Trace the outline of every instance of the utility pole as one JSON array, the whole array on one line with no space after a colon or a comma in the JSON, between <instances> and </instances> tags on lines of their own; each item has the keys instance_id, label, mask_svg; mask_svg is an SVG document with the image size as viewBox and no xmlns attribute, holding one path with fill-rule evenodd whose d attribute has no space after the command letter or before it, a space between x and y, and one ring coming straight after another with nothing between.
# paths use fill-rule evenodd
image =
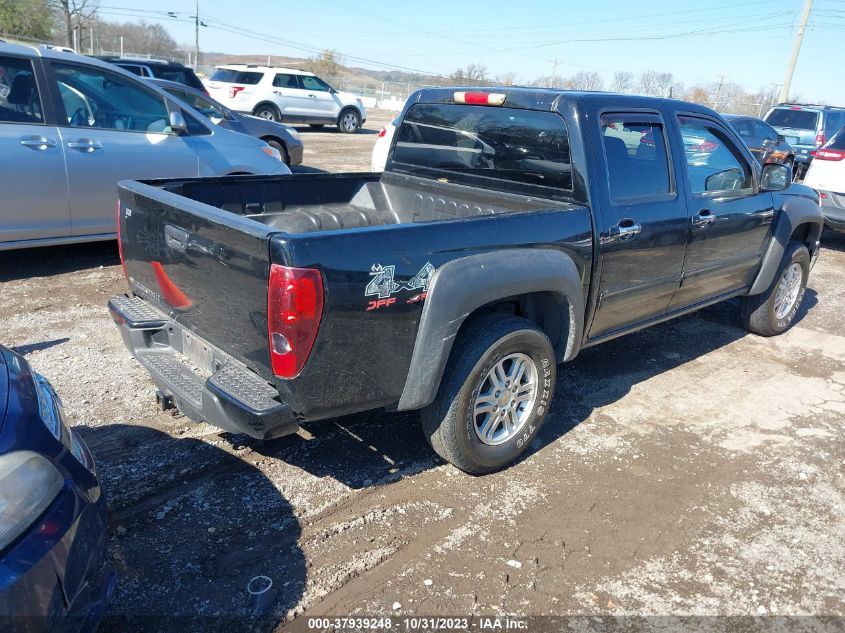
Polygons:
<instances>
[{"instance_id":1,"label":"utility pole","mask_svg":"<svg viewBox=\"0 0 845 633\"><path fill-rule=\"evenodd\" d=\"M556 75L556 70L558 63L557 57L552 60L553 66L553 70L552 77L555 77Z\"/></svg>"},{"instance_id":2,"label":"utility pole","mask_svg":"<svg viewBox=\"0 0 845 633\"><path fill-rule=\"evenodd\" d=\"M795 39L789 63L788 64L784 81L779 98L779 102L784 102L788 100L789 92L794 71L797 61L806 27L812 10L813 0L806 0L800 24Z\"/></svg>"},{"instance_id":3,"label":"utility pole","mask_svg":"<svg viewBox=\"0 0 845 633\"><path fill-rule=\"evenodd\" d=\"M93 27L89 27L89 36L90 40L89 45L89 55L93 56L94 52L94 31Z\"/></svg>"},{"instance_id":4,"label":"utility pole","mask_svg":"<svg viewBox=\"0 0 845 633\"><path fill-rule=\"evenodd\" d=\"M120 34L120 56L123 57L124 55L124 36Z\"/></svg>"},{"instance_id":5,"label":"utility pole","mask_svg":"<svg viewBox=\"0 0 845 633\"><path fill-rule=\"evenodd\" d=\"M194 58L195 66L195 70L198 70L199 62L199 30L200 26L199 5L199 0L196 0L195 23L195 60Z\"/></svg>"}]
</instances>

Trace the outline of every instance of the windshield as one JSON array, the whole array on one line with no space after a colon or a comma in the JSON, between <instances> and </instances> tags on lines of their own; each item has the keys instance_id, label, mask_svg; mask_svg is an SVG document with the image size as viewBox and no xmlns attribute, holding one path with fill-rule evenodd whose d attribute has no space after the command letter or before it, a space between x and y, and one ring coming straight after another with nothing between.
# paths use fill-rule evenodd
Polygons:
<instances>
[{"instance_id":1,"label":"windshield","mask_svg":"<svg viewBox=\"0 0 845 633\"><path fill-rule=\"evenodd\" d=\"M213 73L210 80L228 83L232 83L252 85L258 84L262 77L262 73L258 72L249 72L230 69L220 68Z\"/></svg>"},{"instance_id":2,"label":"windshield","mask_svg":"<svg viewBox=\"0 0 845 633\"><path fill-rule=\"evenodd\" d=\"M817 130L818 112L806 110L795 110L783 108L779 108L772 111L767 115L766 122L770 125L778 127L807 130Z\"/></svg>"},{"instance_id":3,"label":"windshield","mask_svg":"<svg viewBox=\"0 0 845 633\"><path fill-rule=\"evenodd\" d=\"M496 188L504 181L518 186L507 188L519 191L519 185L529 185L571 191L572 183L567 129L562 118L554 112L467 105L439 104L418 104L409 109L397 132L397 141L392 158L393 166L401 171L422 172L438 171L448 175L448 180L476 186ZM441 174L419 173L428 176Z\"/></svg>"}]
</instances>

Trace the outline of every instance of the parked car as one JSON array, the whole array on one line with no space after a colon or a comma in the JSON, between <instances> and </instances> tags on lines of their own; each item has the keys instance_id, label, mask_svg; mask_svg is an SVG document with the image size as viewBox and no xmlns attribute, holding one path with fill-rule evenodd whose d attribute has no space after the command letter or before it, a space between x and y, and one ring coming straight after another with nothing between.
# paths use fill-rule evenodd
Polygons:
<instances>
[{"instance_id":1,"label":"parked car","mask_svg":"<svg viewBox=\"0 0 845 633\"><path fill-rule=\"evenodd\" d=\"M390 147L396 127L398 126L399 121L398 117L392 120L388 123L378 132L377 139L372 152L371 161L371 171L376 172L383 171L385 167Z\"/></svg>"},{"instance_id":2,"label":"parked car","mask_svg":"<svg viewBox=\"0 0 845 633\"><path fill-rule=\"evenodd\" d=\"M207 94L206 88L193 69L180 63L166 60L128 57L98 56L97 59L116 65L139 77L161 79L176 82L188 86Z\"/></svg>"},{"instance_id":3,"label":"parked car","mask_svg":"<svg viewBox=\"0 0 845 633\"><path fill-rule=\"evenodd\" d=\"M786 140L784 136L780 134L764 121L755 117L742 115L722 114L723 118L729 122L749 148L760 164L770 163L779 163L787 165L794 170L795 150Z\"/></svg>"},{"instance_id":4,"label":"parked car","mask_svg":"<svg viewBox=\"0 0 845 633\"><path fill-rule=\"evenodd\" d=\"M299 132L290 126L249 115L236 113L213 99L205 93L179 83L156 79L150 81L169 94L186 103L217 125L233 131L249 135L258 138L279 151L283 160L288 166L302 164L303 145Z\"/></svg>"},{"instance_id":5,"label":"parked car","mask_svg":"<svg viewBox=\"0 0 845 633\"><path fill-rule=\"evenodd\" d=\"M190 418L263 439L295 432L300 423L371 409L422 410L423 431L437 454L469 473L486 473L510 463L533 441L552 406L557 363L572 360L581 349L732 297L740 297L742 320L748 330L768 337L789 329L799 309L810 269L818 253L822 219L815 190L789 182L789 168L778 164L759 165L735 131L715 112L694 104L648 97L540 89L500 88L489 90L424 89L412 95L403 111L383 174L346 173L121 183L119 210L122 249L130 293L112 298L108 305L128 348L153 377L163 402L172 402ZM683 160L686 138L717 144L704 164ZM650 131L652 145L640 142Z\"/></svg>"},{"instance_id":6,"label":"parked car","mask_svg":"<svg viewBox=\"0 0 845 633\"><path fill-rule=\"evenodd\" d=\"M0 192L0 250L61 243L115 239L116 182L124 178L189 177L235 173L289 173L278 151L259 140L212 125L204 116L126 71L93 58L11 44L0 44Z\"/></svg>"},{"instance_id":7,"label":"parked car","mask_svg":"<svg viewBox=\"0 0 845 633\"><path fill-rule=\"evenodd\" d=\"M820 201L826 225L830 228L845 233L845 127L843 127L821 148L817 150L804 180L805 184L819 191Z\"/></svg>"},{"instance_id":8,"label":"parked car","mask_svg":"<svg viewBox=\"0 0 845 633\"><path fill-rule=\"evenodd\" d=\"M206 83L210 95L221 103L234 110L277 122L308 124L314 127L336 125L341 132L356 133L367 119L367 113L362 100L351 93L337 91L327 83L312 73L301 70L253 65L227 65L218 67Z\"/></svg>"},{"instance_id":9,"label":"parked car","mask_svg":"<svg viewBox=\"0 0 845 633\"><path fill-rule=\"evenodd\" d=\"M107 538L105 504L93 459L86 445L67 424L60 399L46 379L32 371L24 358L0 345L0 623L8 623L7 631L93 631L114 586L114 574L105 562ZM74 628L62 628L72 617Z\"/></svg>"},{"instance_id":10,"label":"parked car","mask_svg":"<svg viewBox=\"0 0 845 633\"><path fill-rule=\"evenodd\" d=\"M772 126L796 151L795 158L796 162L795 169L796 176L800 178L804 176L816 150L826 143L845 123L845 108L829 106L802 104L780 103L768 111L764 118L765 122Z\"/></svg>"}]
</instances>

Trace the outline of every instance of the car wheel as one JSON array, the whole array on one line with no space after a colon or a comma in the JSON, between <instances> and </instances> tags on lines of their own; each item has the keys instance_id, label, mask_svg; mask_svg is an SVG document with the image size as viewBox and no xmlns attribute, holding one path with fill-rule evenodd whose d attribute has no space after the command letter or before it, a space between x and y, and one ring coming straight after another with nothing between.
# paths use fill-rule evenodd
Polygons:
<instances>
[{"instance_id":1,"label":"car wheel","mask_svg":"<svg viewBox=\"0 0 845 633\"><path fill-rule=\"evenodd\" d=\"M527 447L539 431L548 412L555 384L556 370L554 351L548 338L536 324L526 319L507 315L492 315L477 321L463 334L454 347L435 400L421 412L422 428L431 446L441 457L469 474L483 474L497 470L513 462Z\"/></svg>"},{"instance_id":2,"label":"car wheel","mask_svg":"<svg viewBox=\"0 0 845 633\"><path fill-rule=\"evenodd\" d=\"M271 121L278 122L281 120L281 116L277 107L271 104L261 104L254 109L253 115L259 118Z\"/></svg>"},{"instance_id":3,"label":"car wheel","mask_svg":"<svg viewBox=\"0 0 845 633\"><path fill-rule=\"evenodd\" d=\"M284 144L275 139L271 138L265 138L264 141L269 145L274 148L279 152L282 157L284 163L289 166L290 164L290 160L289 155L286 148Z\"/></svg>"},{"instance_id":4,"label":"car wheel","mask_svg":"<svg viewBox=\"0 0 845 633\"><path fill-rule=\"evenodd\" d=\"M790 242L773 282L765 292L758 295L743 297L741 301L741 316L743 324L748 331L764 336L773 336L783 333L791 326L803 300L810 269L810 256L807 247L798 242Z\"/></svg>"},{"instance_id":5,"label":"car wheel","mask_svg":"<svg viewBox=\"0 0 845 633\"><path fill-rule=\"evenodd\" d=\"M358 131L360 127L360 115L353 109L347 109L342 111L338 119L338 126L341 132L352 134Z\"/></svg>"}]
</instances>

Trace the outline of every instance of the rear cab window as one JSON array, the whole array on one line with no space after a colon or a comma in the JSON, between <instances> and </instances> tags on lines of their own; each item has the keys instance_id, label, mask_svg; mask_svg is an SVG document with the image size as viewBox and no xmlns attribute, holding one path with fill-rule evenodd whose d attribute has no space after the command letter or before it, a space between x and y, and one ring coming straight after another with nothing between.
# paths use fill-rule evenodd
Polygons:
<instances>
[{"instance_id":1,"label":"rear cab window","mask_svg":"<svg viewBox=\"0 0 845 633\"><path fill-rule=\"evenodd\" d=\"M396 141L389 168L394 171L451 182L527 195L569 199L572 188L569 138L565 122L558 113L513 108L450 104L416 104L409 109L396 132Z\"/></svg>"},{"instance_id":2,"label":"rear cab window","mask_svg":"<svg viewBox=\"0 0 845 633\"><path fill-rule=\"evenodd\" d=\"M43 112L34 74L32 62L26 59L10 57L0 57L0 123L12 123L39 124L43 123Z\"/></svg>"},{"instance_id":3,"label":"rear cab window","mask_svg":"<svg viewBox=\"0 0 845 633\"><path fill-rule=\"evenodd\" d=\"M259 72L245 71L241 71L233 69L219 68L212 75L210 80L226 83L232 83L250 85L255 85L259 83L263 77L263 73Z\"/></svg>"}]
</instances>

